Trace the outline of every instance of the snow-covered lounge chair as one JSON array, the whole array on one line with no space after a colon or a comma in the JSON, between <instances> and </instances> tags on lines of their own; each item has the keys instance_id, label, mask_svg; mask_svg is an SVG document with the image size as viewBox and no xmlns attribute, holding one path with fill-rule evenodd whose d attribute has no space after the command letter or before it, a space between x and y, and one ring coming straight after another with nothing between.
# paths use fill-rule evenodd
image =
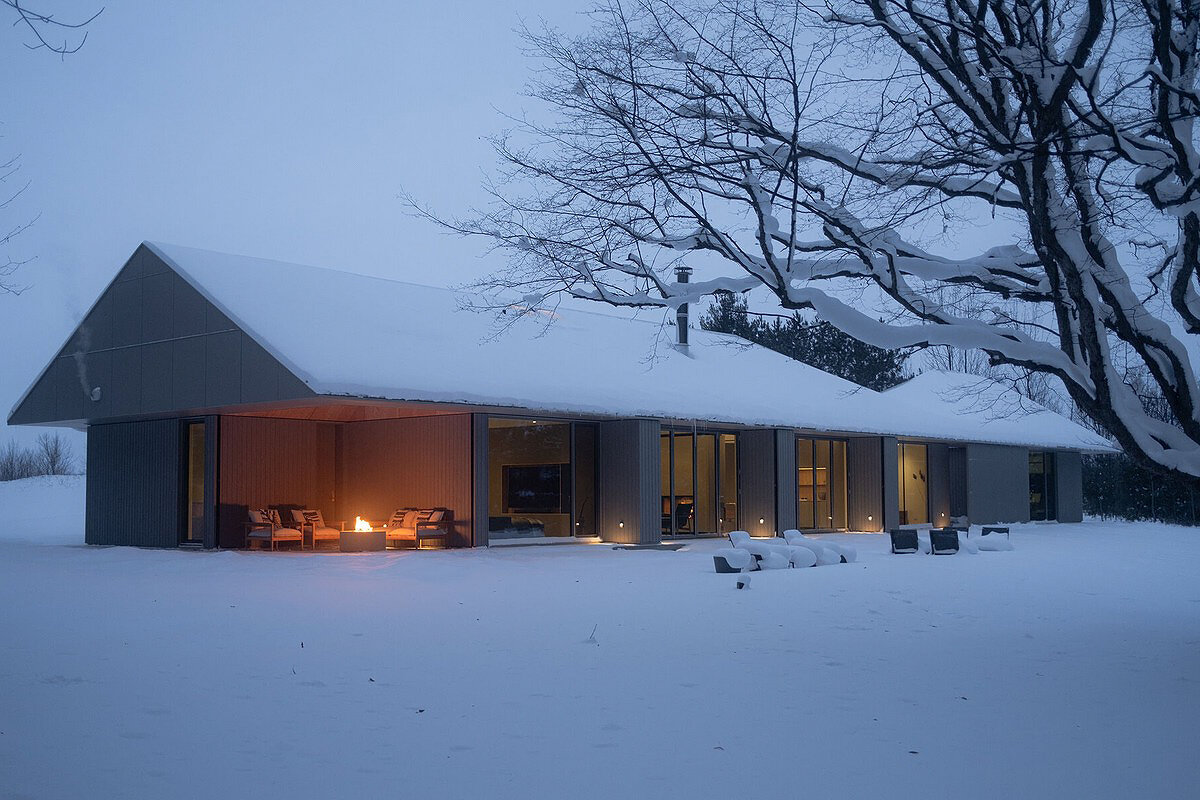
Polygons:
<instances>
[{"instance_id":1,"label":"snow-covered lounge chair","mask_svg":"<svg viewBox=\"0 0 1200 800\"><path fill-rule=\"evenodd\" d=\"M266 543L270 543L270 549L275 550L279 542L297 542L302 551L304 546L304 537L301 530L283 527L278 510L273 508L249 509L249 520L247 534L247 543L248 547L256 542L261 546Z\"/></svg>"},{"instance_id":2,"label":"snow-covered lounge chair","mask_svg":"<svg viewBox=\"0 0 1200 800\"><path fill-rule=\"evenodd\" d=\"M994 534L1003 534L1006 538L1010 538L1010 528L1006 526L982 526L981 536L986 536Z\"/></svg>"},{"instance_id":3,"label":"snow-covered lounge chair","mask_svg":"<svg viewBox=\"0 0 1200 800\"><path fill-rule=\"evenodd\" d=\"M734 573L747 572L757 568L756 558L747 550L739 548L723 548L716 551L713 555L715 569L716 573Z\"/></svg>"},{"instance_id":4,"label":"snow-covered lounge chair","mask_svg":"<svg viewBox=\"0 0 1200 800\"><path fill-rule=\"evenodd\" d=\"M819 562L817 554L813 550L806 546L798 546L788 545L776 548L786 554L792 567L795 568L803 568L817 566Z\"/></svg>"},{"instance_id":5,"label":"snow-covered lounge chair","mask_svg":"<svg viewBox=\"0 0 1200 800\"><path fill-rule=\"evenodd\" d=\"M795 529L790 529L783 532L783 539L790 545L801 546L811 549L818 555L820 564L850 563L855 561L857 556L856 550L853 546L813 539L806 536L800 531Z\"/></svg>"},{"instance_id":6,"label":"snow-covered lounge chair","mask_svg":"<svg viewBox=\"0 0 1200 800\"><path fill-rule=\"evenodd\" d=\"M787 560L787 553L778 552L782 550L782 546L772 544L767 541L752 539L749 533L745 531L734 531L727 535L734 548L744 550L752 554L757 564L759 569L768 568L777 568L788 564L780 565L780 558ZM764 560L770 558L769 564L775 567L763 566Z\"/></svg>"},{"instance_id":7,"label":"snow-covered lounge chair","mask_svg":"<svg viewBox=\"0 0 1200 800\"><path fill-rule=\"evenodd\" d=\"M931 552L933 555L958 554L960 545L959 532L954 528L935 528L930 530L930 542Z\"/></svg>"},{"instance_id":8,"label":"snow-covered lounge chair","mask_svg":"<svg viewBox=\"0 0 1200 800\"><path fill-rule=\"evenodd\" d=\"M315 509L305 509L301 510L291 509L291 515L296 526L304 533L307 528L311 530L313 550L315 550L319 541L331 541L337 544L340 539L340 533L338 529L327 526L323 519L322 511Z\"/></svg>"},{"instance_id":9,"label":"snow-covered lounge chair","mask_svg":"<svg viewBox=\"0 0 1200 800\"><path fill-rule=\"evenodd\" d=\"M912 554L920 551L920 543L917 531L914 529L890 529L891 551L894 554Z\"/></svg>"}]
</instances>

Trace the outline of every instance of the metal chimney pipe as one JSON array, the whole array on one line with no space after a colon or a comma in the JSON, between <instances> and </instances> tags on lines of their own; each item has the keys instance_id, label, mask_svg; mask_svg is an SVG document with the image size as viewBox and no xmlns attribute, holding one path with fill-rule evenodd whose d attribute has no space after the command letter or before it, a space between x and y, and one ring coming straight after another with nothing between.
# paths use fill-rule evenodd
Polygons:
<instances>
[{"instance_id":1,"label":"metal chimney pipe","mask_svg":"<svg viewBox=\"0 0 1200 800\"><path fill-rule=\"evenodd\" d=\"M688 303L678 305L676 317L677 337L677 344L684 347L688 346L688 330L689 314ZM677 283L682 284L687 284L692 271L691 267L682 266L676 268L675 272Z\"/></svg>"}]
</instances>

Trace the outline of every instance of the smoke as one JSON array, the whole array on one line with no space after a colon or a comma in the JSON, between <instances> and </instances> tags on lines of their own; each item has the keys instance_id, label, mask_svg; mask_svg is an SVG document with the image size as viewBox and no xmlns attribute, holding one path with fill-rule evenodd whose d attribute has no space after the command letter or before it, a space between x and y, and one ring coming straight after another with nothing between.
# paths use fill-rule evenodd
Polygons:
<instances>
[{"instance_id":1,"label":"smoke","mask_svg":"<svg viewBox=\"0 0 1200 800\"><path fill-rule=\"evenodd\" d=\"M101 390L99 386L92 387L88 377L86 359L86 355L90 348L90 328L84 323L78 330L77 347L72 356L75 363L78 378L84 395L94 402L99 401L101 394Z\"/></svg>"}]
</instances>

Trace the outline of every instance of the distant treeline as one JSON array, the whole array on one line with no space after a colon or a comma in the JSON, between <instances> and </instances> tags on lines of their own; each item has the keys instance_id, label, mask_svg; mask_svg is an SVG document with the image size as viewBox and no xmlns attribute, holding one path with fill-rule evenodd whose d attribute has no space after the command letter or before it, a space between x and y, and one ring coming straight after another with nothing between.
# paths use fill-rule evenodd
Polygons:
<instances>
[{"instance_id":1,"label":"distant treeline","mask_svg":"<svg viewBox=\"0 0 1200 800\"><path fill-rule=\"evenodd\" d=\"M0 481L8 481L48 475L64 475L76 473L76 460L69 443L58 433L42 433L31 447L22 447L12 440L0 448Z\"/></svg>"},{"instance_id":2,"label":"distant treeline","mask_svg":"<svg viewBox=\"0 0 1200 800\"><path fill-rule=\"evenodd\" d=\"M1168 479L1152 473L1134 463L1126 454L1114 455L1090 455L1083 458L1083 500L1085 513L1093 516L1134 520L1151 520L1174 524L1196 526L1198 521L1197 498L1192 487L1184 482Z\"/></svg>"}]
</instances>

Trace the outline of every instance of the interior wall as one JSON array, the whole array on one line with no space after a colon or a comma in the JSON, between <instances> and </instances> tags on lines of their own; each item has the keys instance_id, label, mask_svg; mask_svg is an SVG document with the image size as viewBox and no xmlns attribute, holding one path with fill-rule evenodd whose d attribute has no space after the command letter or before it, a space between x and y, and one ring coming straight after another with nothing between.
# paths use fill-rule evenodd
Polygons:
<instances>
[{"instance_id":1,"label":"interior wall","mask_svg":"<svg viewBox=\"0 0 1200 800\"><path fill-rule=\"evenodd\" d=\"M950 449L948 445L940 443L929 443L928 448L928 480L930 523L939 527L950 524Z\"/></svg>"},{"instance_id":2,"label":"interior wall","mask_svg":"<svg viewBox=\"0 0 1200 800\"><path fill-rule=\"evenodd\" d=\"M424 508L439 507L449 509L452 517L449 546L468 547L473 543L472 414L459 414L416 418L379 420L347 423L342 426L342 441L339 513L350 520L359 515L372 520L385 520L396 509L406 507Z\"/></svg>"},{"instance_id":3,"label":"interior wall","mask_svg":"<svg viewBox=\"0 0 1200 800\"><path fill-rule=\"evenodd\" d=\"M248 509L272 506L321 509L327 523L336 527L339 518L335 492L336 424L297 420L223 416L219 423L219 496L217 532L218 547L244 547Z\"/></svg>"}]
</instances>

